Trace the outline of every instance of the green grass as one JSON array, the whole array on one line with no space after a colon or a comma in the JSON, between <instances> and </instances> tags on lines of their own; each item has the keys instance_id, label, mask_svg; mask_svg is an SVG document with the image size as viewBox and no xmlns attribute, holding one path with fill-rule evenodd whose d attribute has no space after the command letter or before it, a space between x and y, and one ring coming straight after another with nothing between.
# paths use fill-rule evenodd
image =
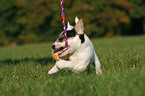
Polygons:
<instances>
[{"instance_id":1,"label":"green grass","mask_svg":"<svg viewBox=\"0 0 145 96\"><path fill-rule=\"evenodd\" d=\"M85 72L78 74L67 74L66 70L62 70L58 73L54 75L48 75L47 73L50 68L55 64L51 56L51 47L52 43L36 44L31 44L20 46L15 47L11 46L0 47L0 96L145 96L145 36L138 36L136 37L120 37L100 39L96 39L92 40L97 54L99 58L102 65L103 75L100 76L95 74L95 70L92 65L89 73Z\"/></svg>"}]
</instances>

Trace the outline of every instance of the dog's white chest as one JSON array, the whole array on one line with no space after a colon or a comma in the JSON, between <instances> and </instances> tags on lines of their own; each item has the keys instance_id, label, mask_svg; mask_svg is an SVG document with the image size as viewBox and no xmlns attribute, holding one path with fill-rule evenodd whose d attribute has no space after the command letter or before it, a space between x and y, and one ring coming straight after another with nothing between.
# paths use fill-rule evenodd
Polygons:
<instances>
[{"instance_id":1,"label":"dog's white chest","mask_svg":"<svg viewBox=\"0 0 145 96\"><path fill-rule=\"evenodd\" d=\"M86 41L79 46L81 47L77 49L69 58L69 60L75 63L75 65L79 64L79 66L86 66L93 60L91 59L95 59L94 56L94 48L91 42L88 37L84 34L85 40Z\"/></svg>"},{"instance_id":2,"label":"dog's white chest","mask_svg":"<svg viewBox=\"0 0 145 96\"><path fill-rule=\"evenodd\" d=\"M63 39L64 39L64 36L61 34L54 44L53 48L54 52L58 52L59 53L59 57L62 57L69 56L69 59L67 60L58 60L55 65L48 73L49 74L53 74L57 72L61 69L63 69L67 68L73 71L74 72L80 72L85 71L89 64L91 64L95 65L96 74L102 74L101 68L100 70L101 65L97 56L95 52L94 47L92 43L88 37L84 33L84 31L83 20L76 19L76 25L74 27L69 25L68 29L69 29L67 36L71 38L68 39L68 46L69 46L65 51L64 49L65 43ZM73 29L75 30L72 30Z\"/></svg>"}]
</instances>

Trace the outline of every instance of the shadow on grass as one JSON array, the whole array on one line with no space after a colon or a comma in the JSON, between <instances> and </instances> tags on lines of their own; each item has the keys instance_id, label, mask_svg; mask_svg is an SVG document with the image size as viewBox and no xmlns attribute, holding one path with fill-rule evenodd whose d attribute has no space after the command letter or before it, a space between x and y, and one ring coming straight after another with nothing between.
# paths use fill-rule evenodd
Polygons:
<instances>
[{"instance_id":1,"label":"shadow on grass","mask_svg":"<svg viewBox=\"0 0 145 96\"><path fill-rule=\"evenodd\" d=\"M46 66L50 64L54 64L56 62L52 59L54 58L48 57L49 58L45 57L47 58L30 58L16 59L14 60L10 59L0 60L0 65L4 64L5 65L17 65L23 63L34 62L36 64L41 64L42 66Z\"/></svg>"}]
</instances>

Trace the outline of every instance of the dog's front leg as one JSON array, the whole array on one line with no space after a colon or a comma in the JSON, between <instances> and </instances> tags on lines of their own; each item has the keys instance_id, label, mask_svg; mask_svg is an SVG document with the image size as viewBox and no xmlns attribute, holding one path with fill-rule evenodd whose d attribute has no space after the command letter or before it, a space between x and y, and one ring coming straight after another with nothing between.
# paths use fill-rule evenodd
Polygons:
<instances>
[{"instance_id":1,"label":"dog's front leg","mask_svg":"<svg viewBox=\"0 0 145 96\"><path fill-rule=\"evenodd\" d=\"M61 69L63 69L67 68L72 69L73 67L73 62L64 60L61 60L57 61L55 65L48 73L49 74L53 74L57 72Z\"/></svg>"}]
</instances>

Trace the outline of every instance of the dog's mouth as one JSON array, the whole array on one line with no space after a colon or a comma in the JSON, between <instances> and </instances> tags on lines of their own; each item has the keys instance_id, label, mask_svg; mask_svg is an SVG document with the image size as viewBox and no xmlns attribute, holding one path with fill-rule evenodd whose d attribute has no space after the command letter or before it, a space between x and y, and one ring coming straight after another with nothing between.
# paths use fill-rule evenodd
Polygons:
<instances>
[{"instance_id":1,"label":"dog's mouth","mask_svg":"<svg viewBox=\"0 0 145 96\"><path fill-rule=\"evenodd\" d=\"M53 49L53 52L56 53L58 52L58 54L61 54L66 51L69 47L69 46L65 47L61 47L57 49Z\"/></svg>"}]
</instances>

